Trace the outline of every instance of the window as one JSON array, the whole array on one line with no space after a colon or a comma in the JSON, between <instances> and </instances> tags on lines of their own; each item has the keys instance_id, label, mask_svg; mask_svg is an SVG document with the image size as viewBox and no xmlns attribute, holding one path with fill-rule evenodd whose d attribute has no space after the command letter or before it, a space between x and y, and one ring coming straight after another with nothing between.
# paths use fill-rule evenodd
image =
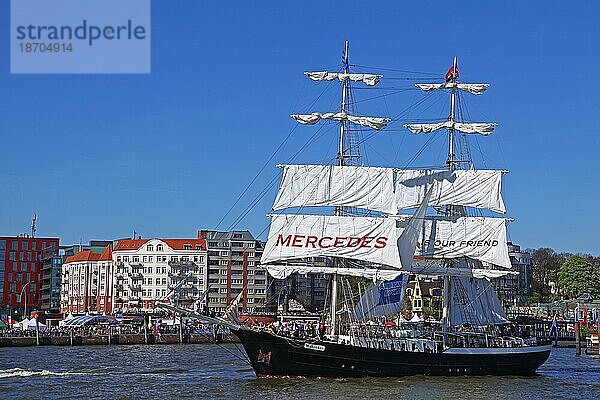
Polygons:
<instances>
[{"instance_id":1,"label":"window","mask_svg":"<svg viewBox=\"0 0 600 400\"><path fill-rule=\"evenodd\" d=\"M132 262L136 263L139 262L139 256L133 256L132 258Z\"/></svg>"},{"instance_id":2,"label":"window","mask_svg":"<svg viewBox=\"0 0 600 400\"><path fill-rule=\"evenodd\" d=\"M158 285L160 285L160 278L156 278L155 280L155 284Z\"/></svg>"},{"instance_id":3,"label":"window","mask_svg":"<svg viewBox=\"0 0 600 400\"><path fill-rule=\"evenodd\" d=\"M13 251L17 251L18 249L18 241L14 240L12 242L12 249Z\"/></svg>"},{"instance_id":4,"label":"window","mask_svg":"<svg viewBox=\"0 0 600 400\"><path fill-rule=\"evenodd\" d=\"M192 246L189 244L184 244L183 249L186 250L191 250Z\"/></svg>"},{"instance_id":5,"label":"window","mask_svg":"<svg viewBox=\"0 0 600 400\"><path fill-rule=\"evenodd\" d=\"M218 247L218 242L208 242L208 246L211 247Z\"/></svg>"},{"instance_id":6,"label":"window","mask_svg":"<svg viewBox=\"0 0 600 400\"><path fill-rule=\"evenodd\" d=\"M200 245L196 245L196 250L202 250L202 246Z\"/></svg>"},{"instance_id":7,"label":"window","mask_svg":"<svg viewBox=\"0 0 600 400\"><path fill-rule=\"evenodd\" d=\"M154 246L151 244L150 244L146 246L146 251L151 252L154 250Z\"/></svg>"},{"instance_id":8,"label":"window","mask_svg":"<svg viewBox=\"0 0 600 400\"><path fill-rule=\"evenodd\" d=\"M158 244L156 247L156 251L163 251L163 246L162 244Z\"/></svg>"},{"instance_id":9,"label":"window","mask_svg":"<svg viewBox=\"0 0 600 400\"><path fill-rule=\"evenodd\" d=\"M188 262L189 260L189 256L182 256L181 259L182 262Z\"/></svg>"},{"instance_id":10,"label":"window","mask_svg":"<svg viewBox=\"0 0 600 400\"><path fill-rule=\"evenodd\" d=\"M143 256L143 260L142 258L143 262L147 262L147 256Z\"/></svg>"},{"instance_id":11,"label":"window","mask_svg":"<svg viewBox=\"0 0 600 400\"><path fill-rule=\"evenodd\" d=\"M178 262L179 259L178 256L171 256L171 259L169 259L173 262Z\"/></svg>"},{"instance_id":12,"label":"window","mask_svg":"<svg viewBox=\"0 0 600 400\"><path fill-rule=\"evenodd\" d=\"M227 284L227 279L220 279L220 284Z\"/></svg>"},{"instance_id":13,"label":"window","mask_svg":"<svg viewBox=\"0 0 600 400\"><path fill-rule=\"evenodd\" d=\"M29 242L27 241L23 241L22 244L22 250L26 250L25 251L29 250Z\"/></svg>"},{"instance_id":14,"label":"window","mask_svg":"<svg viewBox=\"0 0 600 400\"><path fill-rule=\"evenodd\" d=\"M254 294L254 289L250 288L247 289L247 294Z\"/></svg>"},{"instance_id":15,"label":"window","mask_svg":"<svg viewBox=\"0 0 600 400\"><path fill-rule=\"evenodd\" d=\"M227 288L220 288L219 291L219 293L224 294L228 293L227 292Z\"/></svg>"}]
</instances>

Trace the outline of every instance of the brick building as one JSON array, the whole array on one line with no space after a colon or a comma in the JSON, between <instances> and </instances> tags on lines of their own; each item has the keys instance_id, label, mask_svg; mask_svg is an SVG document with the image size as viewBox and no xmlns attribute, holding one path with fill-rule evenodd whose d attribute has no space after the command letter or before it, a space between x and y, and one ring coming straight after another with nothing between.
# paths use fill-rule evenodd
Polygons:
<instances>
[{"instance_id":1,"label":"brick building","mask_svg":"<svg viewBox=\"0 0 600 400\"><path fill-rule=\"evenodd\" d=\"M36 238L25 236L18 237L0 237L0 315L5 318L9 316L19 318L33 309L40 309L42 296L42 260L45 255L51 255L58 252L59 238Z\"/></svg>"}]
</instances>

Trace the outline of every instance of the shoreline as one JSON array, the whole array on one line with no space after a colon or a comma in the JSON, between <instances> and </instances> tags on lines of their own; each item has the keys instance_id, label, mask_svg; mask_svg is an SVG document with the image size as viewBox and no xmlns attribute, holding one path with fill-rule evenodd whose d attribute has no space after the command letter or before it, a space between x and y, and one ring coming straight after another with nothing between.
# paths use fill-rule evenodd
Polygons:
<instances>
[{"instance_id":1,"label":"shoreline","mask_svg":"<svg viewBox=\"0 0 600 400\"><path fill-rule=\"evenodd\" d=\"M190 344L219 343L239 343L238 339L235 335L227 334L218 334L216 337L209 334L184 334L180 336L179 334L161 334L157 335L151 334L114 334L112 335L78 335L60 336L20 337L0 337L0 348L7 347L25 347L48 346L83 346L106 345L138 345L142 344L155 345Z\"/></svg>"}]
</instances>

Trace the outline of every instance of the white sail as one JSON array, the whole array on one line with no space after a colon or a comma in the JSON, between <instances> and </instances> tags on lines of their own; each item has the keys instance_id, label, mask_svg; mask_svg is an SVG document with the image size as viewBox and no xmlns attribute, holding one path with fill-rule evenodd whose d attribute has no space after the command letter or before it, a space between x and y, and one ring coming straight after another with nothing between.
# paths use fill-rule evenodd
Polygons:
<instances>
[{"instance_id":1,"label":"white sail","mask_svg":"<svg viewBox=\"0 0 600 400\"><path fill-rule=\"evenodd\" d=\"M485 279L471 279L467 277L451 277L451 284L450 313L450 321L451 325L458 326L466 324L478 326L507 323L508 321L506 314L489 281Z\"/></svg>"},{"instance_id":2,"label":"white sail","mask_svg":"<svg viewBox=\"0 0 600 400\"><path fill-rule=\"evenodd\" d=\"M343 216L296 215L277 214L271 216L272 220L268 239L261 260L261 264L274 264L280 261L304 259L314 257L329 256L380 264L394 270L401 270L402 266L399 258L397 242L398 234L395 220L390 218L353 217ZM314 266L312 272L324 272L322 267Z\"/></svg>"},{"instance_id":3,"label":"white sail","mask_svg":"<svg viewBox=\"0 0 600 400\"><path fill-rule=\"evenodd\" d=\"M316 206L343 206L363 208L390 214L395 214L397 210L394 197L393 170L389 168L346 166L314 165L284 165L282 181L277 196L273 205L273 210L279 210L291 207Z\"/></svg>"},{"instance_id":4,"label":"white sail","mask_svg":"<svg viewBox=\"0 0 600 400\"><path fill-rule=\"evenodd\" d=\"M377 130L381 130L385 128L391 120L388 118L376 117L354 116L341 112L337 113L321 113L315 112L310 114L293 114L290 116L300 123L310 125L316 124L322 119L326 119L339 121L346 120L356 124Z\"/></svg>"},{"instance_id":5,"label":"white sail","mask_svg":"<svg viewBox=\"0 0 600 400\"><path fill-rule=\"evenodd\" d=\"M447 121L443 122L435 123L409 124L405 124L404 127L410 130L413 134L426 133L430 133L442 129L448 129L452 128L465 133L478 133L486 136L493 132L494 128L498 125L495 123L462 123Z\"/></svg>"},{"instance_id":6,"label":"white sail","mask_svg":"<svg viewBox=\"0 0 600 400\"><path fill-rule=\"evenodd\" d=\"M496 265L507 269L511 268L506 239L506 220L502 218L478 217L458 217L446 219L429 217L424 220L422 235L419 240L416 254L426 258L451 259L467 257L487 263Z\"/></svg>"},{"instance_id":7,"label":"white sail","mask_svg":"<svg viewBox=\"0 0 600 400\"><path fill-rule=\"evenodd\" d=\"M465 83L447 82L445 83L421 84L416 84L415 86L424 91L427 92L435 90L448 89L455 88L472 94L479 95L485 92L489 85L484 83Z\"/></svg>"},{"instance_id":8,"label":"white sail","mask_svg":"<svg viewBox=\"0 0 600 400\"><path fill-rule=\"evenodd\" d=\"M414 215L407 220L405 226L402 220L399 220L398 225L398 231L402 231L399 235L398 244L400 259L404 267L411 267L415 253L416 247L423 223L426 210L429 204L433 188L430 188L425 195Z\"/></svg>"},{"instance_id":9,"label":"white sail","mask_svg":"<svg viewBox=\"0 0 600 400\"><path fill-rule=\"evenodd\" d=\"M348 79L355 82L362 82L369 86L375 86L379 81L379 79L383 77L383 75L369 74L355 74L339 73L323 71L317 72L305 72L305 75L312 80L317 81L321 81L325 80L329 81L334 80L338 80L343 81Z\"/></svg>"},{"instance_id":10,"label":"white sail","mask_svg":"<svg viewBox=\"0 0 600 400\"><path fill-rule=\"evenodd\" d=\"M430 206L457 205L487 209L501 213L507 213L501 194L502 171L496 170L458 170L454 171L442 170L397 170L396 189L395 188L396 203L399 209L418 207L423 201L427 187L432 187L432 195L428 202Z\"/></svg>"}]
</instances>

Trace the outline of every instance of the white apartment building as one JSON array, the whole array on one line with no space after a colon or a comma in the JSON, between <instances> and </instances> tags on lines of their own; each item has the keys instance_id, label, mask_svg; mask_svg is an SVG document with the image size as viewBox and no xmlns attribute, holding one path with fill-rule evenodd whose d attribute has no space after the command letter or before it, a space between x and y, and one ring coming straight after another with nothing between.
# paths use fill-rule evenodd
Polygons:
<instances>
[{"instance_id":1,"label":"white apartment building","mask_svg":"<svg viewBox=\"0 0 600 400\"><path fill-rule=\"evenodd\" d=\"M167 296L180 304L190 304L207 289L208 276L206 242L202 237L190 239L137 239L119 240L115 246L112 255L114 266L114 289L112 293L112 300L115 311L132 312L141 312L152 311L157 301L164 300ZM173 288L177 289L173 297L169 296Z\"/></svg>"},{"instance_id":2,"label":"white apartment building","mask_svg":"<svg viewBox=\"0 0 600 400\"><path fill-rule=\"evenodd\" d=\"M89 312L104 313L112 313L112 284L113 270L112 249L109 245L102 254L95 253L89 250L79 252L66 258L62 266L61 297L60 303L62 313L84 314Z\"/></svg>"}]
</instances>

